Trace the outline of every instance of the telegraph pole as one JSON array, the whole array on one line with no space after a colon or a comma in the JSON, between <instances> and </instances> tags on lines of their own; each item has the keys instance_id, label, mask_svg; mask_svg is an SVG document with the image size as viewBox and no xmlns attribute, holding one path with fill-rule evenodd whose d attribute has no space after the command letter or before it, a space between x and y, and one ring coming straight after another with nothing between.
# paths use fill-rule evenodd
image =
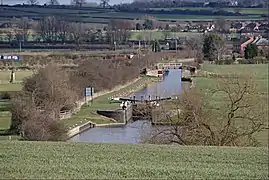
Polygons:
<instances>
[{"instance_id":1,"label":"telegraph pole","mask_svg":"<svg viewBox=\"0 0 269 180\"><path fill-rule=\"evenodd\" d=\"M141 51L140 53L141 49L140 50L141 46L141 44L139 39L139 43L138 56L140 60L140 55Z\"/></svg>"}]
</instances>

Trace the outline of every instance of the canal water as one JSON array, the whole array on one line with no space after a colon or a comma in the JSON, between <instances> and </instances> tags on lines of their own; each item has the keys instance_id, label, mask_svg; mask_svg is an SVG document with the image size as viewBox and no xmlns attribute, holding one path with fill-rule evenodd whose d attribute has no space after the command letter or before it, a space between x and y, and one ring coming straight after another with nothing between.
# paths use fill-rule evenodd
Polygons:
<instances>
[{"instance_id":1,"label":"canal water","mask_svg":"<svg viewBox=\"0 0 269 180\"><path fill-rule=\"evenodd\" d=\"M118 127L97 127L86 131L70 139L70 141L77 142L88 142L111 143L137 144L141 142L146 132L150 132L152 129L151 123L148 121L134 121L136 122L131 122L124 126ZM158 96L163 97L169 97L175 95L179 95L182 89L181 77L182 72L180 68L176 70L171 70L164 76L163 80L149 87L147 87L133 94L135 96L140 98L142 96L148 100L149 96L154 97Z\"/></svg>"}]
</instances>

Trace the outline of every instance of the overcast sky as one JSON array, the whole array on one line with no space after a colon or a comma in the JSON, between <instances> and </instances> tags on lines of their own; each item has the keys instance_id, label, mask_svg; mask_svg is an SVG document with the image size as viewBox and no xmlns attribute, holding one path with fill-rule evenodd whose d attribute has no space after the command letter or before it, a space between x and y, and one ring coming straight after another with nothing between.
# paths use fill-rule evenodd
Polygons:
<instances>
[{"instance_id":1,"label":"overcast sky","mask_svg":"<svg viewBox=\"0 0 269 180\"><path fill-rule=\"evenodd\" d=\"M8 4L10 5L22 3L26 3L28 1L26 0L3 0L3 4ZM128 3L132 1L133 0L110 0L109 3L109 4L113 5L114 4L124 3ZM60 4L70 4L71 0L58 0ZM39 0L40 4L43 4L47 2L49 0ZM87 2L95 2L99 3L101 1L97 0L87 0Z\"/></svg>"}]
</instances>

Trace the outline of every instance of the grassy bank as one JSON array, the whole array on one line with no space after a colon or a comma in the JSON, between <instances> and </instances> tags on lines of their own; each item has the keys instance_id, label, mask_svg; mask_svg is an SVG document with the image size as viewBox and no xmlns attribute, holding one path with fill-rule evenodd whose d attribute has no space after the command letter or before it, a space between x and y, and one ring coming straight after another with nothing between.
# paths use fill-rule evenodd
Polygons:
<instances>
[{"instance_id":1,"label":"grassy bank","mask_svg":"<svg viewBox=\"0 0 269 180\"><path fill-rule=\"evenodd\" d=\"M153 82L155 78L143 77L139 79L139 80L132 84L117 91L112 92L98 97L93 100L93 103L89 103L89 105L83 105L80 111L77 113L71 116L71 118L67 119L64 120L68 126L69 127L74 127L80 125L89 121L91 121L98 124L109 123L114 122L109 119L100 115L97 114L97 110L112 110L120 108L118 103L110 103L109 100L112 96L116 97L120 97L125 96L144 87L145 84L149 84Z\"/></svg>"},{"instance_id":2,"label":"grassy bank","mask_svg":"<svg viewBox=\"0 0 269 180\"><path fill-rule=\"evenodd\" d=\"M1 142L0 155L1 155L0 168L1 178L7 179L12 178L22 179L23 178L33 178L74 179L84 179L88 178L93 179L122 179L126 178L133 179L141 179L145 178L158 179L162 178L169 179L188 179L192 178L215 179L266 179L268 176L267 148L239 148L217 147L190 147L158 145L131 145L109 144L75 143L32 142L15 142Z\"/></svg>"},{"instance_id":3,"label":"grassy bank","mask_svg":"<svg viewBox=\"0 0 269 180\"><path fill-rule=\"evenodd\" d=\"M255 81L257 85L257 90L261 93L262 99L266 102L268 102L268 65L266 64L238 65L216 65L204 64L202 68L202 70L216 73L221 74L237 73L240 74L252 74ZM204 92L208 92L214 88L217 84L217 80L216 78L208 77L210 78L204 77L197 77L196 79L195 77L196 86L199 90ZM263 130L265 131L258 132L256 135L257 140L264 146L268 146L268 130ZM213 102L216 106L221 106L223 103L223 97L219 96L215 96L211 98ZM268 122L268 117L263 121ZM267 104L268 107L268 103L264 103Z\"/></svg>"}]
</instances>

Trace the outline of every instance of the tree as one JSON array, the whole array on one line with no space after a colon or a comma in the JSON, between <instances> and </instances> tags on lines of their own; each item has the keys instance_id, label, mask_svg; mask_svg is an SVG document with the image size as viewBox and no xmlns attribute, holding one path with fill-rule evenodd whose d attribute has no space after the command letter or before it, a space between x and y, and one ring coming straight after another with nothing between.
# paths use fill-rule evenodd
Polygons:
<instances>
[{"instance_id":1,"label":"tree","mask_svg":"<svg viewBox=\"0 0 269 180\"><path fill-rule=\"evenodd\" d=\"M12 40L13 40L14 36L12 32L10 31L8 31L7 34L7 39L10 44Z\"/></svg>"},{"instance_id":2,"label":"tree","mask_svg":"<svg viewBox=\"0 0 269 180\"><path fill-rule=\"evenodd\" d=\"M85 41L84 35L85 37L85 26L81 23L74 23L70 24L70 27L68 31L69 33L69 39L73 41L74 41L77 46L78 49L79 47L79 46L84 39Z\"/></svg>"},{"instance_id":3,"label":"tree","mask_svg":"<svg viewBox=\"0 0 269 180\"><path fill-rule=\"evenodd\" d=\"M105 8L110 4L108 4L109 0L101 0L101 5L104 9Z\"/></svg>"},{"instance_id":4,"label":"tree","mask_svg":"<svg viewBox=\"0 0 269 180\"><path fill-rule=\"evenodd\" d=\"M15 35L17 40L20 41L28 41L29 36L30 24L28 18L21 18L17 24L18 24L18 28L20 29L15 29Z\"/></svg>"},{"instance_id":5,"label":"tree","mask_svg":"<svg viewBox=\"0 0 269 180\"><path fill-rule=\"evenodd\" d=\"M36 32L38 32L44 41L48 42L52 42L57 40L59 31L59 24L58 19L54 16L49 16L51 17L46 17L38 21L38 25L36 27Z\"/></svg>"},{"instance_id":6,"label":"tree","mask_svg":"<svg viewBox=\"0 0 269 180\"><path fill-rule=\"evenodd\" d=\"M140 23L136 23L136 30L142 30L143 28Z\"/></svg>"},{"instance_id":7,"label":"tree","mask_svg":"<svg viewBox=\"0 0 269 180\"><path fill-rule=\"evenodd\" d=\"M190 57L190 53L193 52L194 52L194 58L196 59L199 51L200 53L202 50L202 38L200 37L189 37L191 38L187 38L185 41L185 45L187 48L188 52L188 56Z\"/></svg>"},{"instance_id":8,"label":"tree","mask_svg":"<svg viewBox=\"0 0 269 180\"><path fill-rule=\"evenodd\" d=\"M70 23L64 20L57 20L57 27L58 37L62 42L63 43L67 41L69 33L70 27Z\"/></svg>"},{"instance_id":9,"label":"tree","mask_svg":"<svg viewBox=\"0 0 269 180\"><path fill-rule=\"evenodd\" d=\"M161 50L159 42L156 40L154 40L152 44L152 51L155 52L160 52Z\"/></svg>"},{"instance_id":10,"label":"tree","mask_svg":"<svg viewBox=\"0 0 269 180\"><path fill-rule=\"evenodd\" d=\"M143 27L144 25L144 29L152 30L153 28L153 20L147 19L144 21Z\"/></svg>"},{"instance_id":11,"label":"tree","mask_svg":"<svg viewBox=\"0 0 269 180\"><path fill-rule=\"evenodd\" d=\"M37 0L28 0L27 3L31 5L35 5L39 4L39 1Z\"/></svg>"},{"instance_id":12,"label":"tree","mask_svg":"<svg viewBox=\"0 0 269 180\"><path fill-rule=\"evenodd\" d=\"M46 3L49 5L60 5L60 4L58 0L50 0Z\"/></svg>"},{"instance_id":13,"label":"tree","mask_svg":"<svg viewBox=\"0 0 269 180\"><path fill-rule=\"evenodd\" d=\"M224 47L224 40L218 35L214 33L208 33L210 34L206 34L204 38L203 47L204 58L208 59L210 61L220 60L221 56L223 55Z\"/></svg>"},{"instance_id":14,"label":"tree","mask_svg":"<svg viewBox=\"0 0 269 180\"><path fill-rule=\"evenodd\" d=\"M86 4L86 0L71 0L71 5L73 5L81 7Z\"/></svg>"},{"instance_id":15,"label":"tree","mask_svg":"<svg viewBox=\"0 0 269 180\"><path fill-rule=\"evenodd\" d=\"M129 39L131 35L130 33L131 25L130 21L120 20L111 20L109 23L109 27L107 33L107 40L109 44L110 42L111 47L114 47L111 49L114 49L115 48L117 44L126 43L128 39Z\"/></svg>"},{"instance_id":16,"label":"tree","mask_svg":"<svg viewBox=\"0 0 269 180\"><path fill-rule=\"evenodd\" d=\"M198 145L221 146L235 146L258 145L254 135L265 128L265 121L267 114L266 102L258 93L256 89L255 84L251 77L246 75L229 75L220 79L218 85L208 94L194 90L184 92L179 100L175 100L175 109L174 118L160 110L158 115L154 115L156 123L156 118L160 117L167 120L170 125L164 126L158 128L150 134L150 138L151 142L171 143L175 143L183 145ZM221 104L212 104L212 100L217 96L221 96L223 100Z\"/></svg>"},{"instance_id":17,"label":"tree","mask_svg":"<svg viewBox=\"0 0 269 180\"><path fill-rule=\"evenodd\" d=\"M65 128L59 119L60 111L65 109L71 110L75 107L75 103L78 99L77 95L72 89L70 85L69 77L67 73L60 67L54 64L50 64L44 68L39 69L37 73L30 77L24 80L23 84L23 88L20 94L12 100L12 121L10 129L12 131L22 135L25 139L30 140L57 140L61 139L66 132Z\"/></svg>"},{"instance_id":18,"label":"tree","mask_svg":"<svg viewBox=\"0 0 269 180\"><path fill-rule=\"evenodd\" d=\"M229 31L231 24L229 23L224 19L217 19L216 22L216 28L217 32L226 33L224 32L229 32Z\"/></svg>"},{"instance_id":19,"label":"tree","mask_svg":"<svg viewBox=\"0 0 269 180\"><path fill-rule=\"evenodd\" d=\"M252 59L258 55L258 49L256 45L254 44L251 44L247 45L247 46L244 51L244 55L245 59Z\"/></svg>"}]
</instances>

